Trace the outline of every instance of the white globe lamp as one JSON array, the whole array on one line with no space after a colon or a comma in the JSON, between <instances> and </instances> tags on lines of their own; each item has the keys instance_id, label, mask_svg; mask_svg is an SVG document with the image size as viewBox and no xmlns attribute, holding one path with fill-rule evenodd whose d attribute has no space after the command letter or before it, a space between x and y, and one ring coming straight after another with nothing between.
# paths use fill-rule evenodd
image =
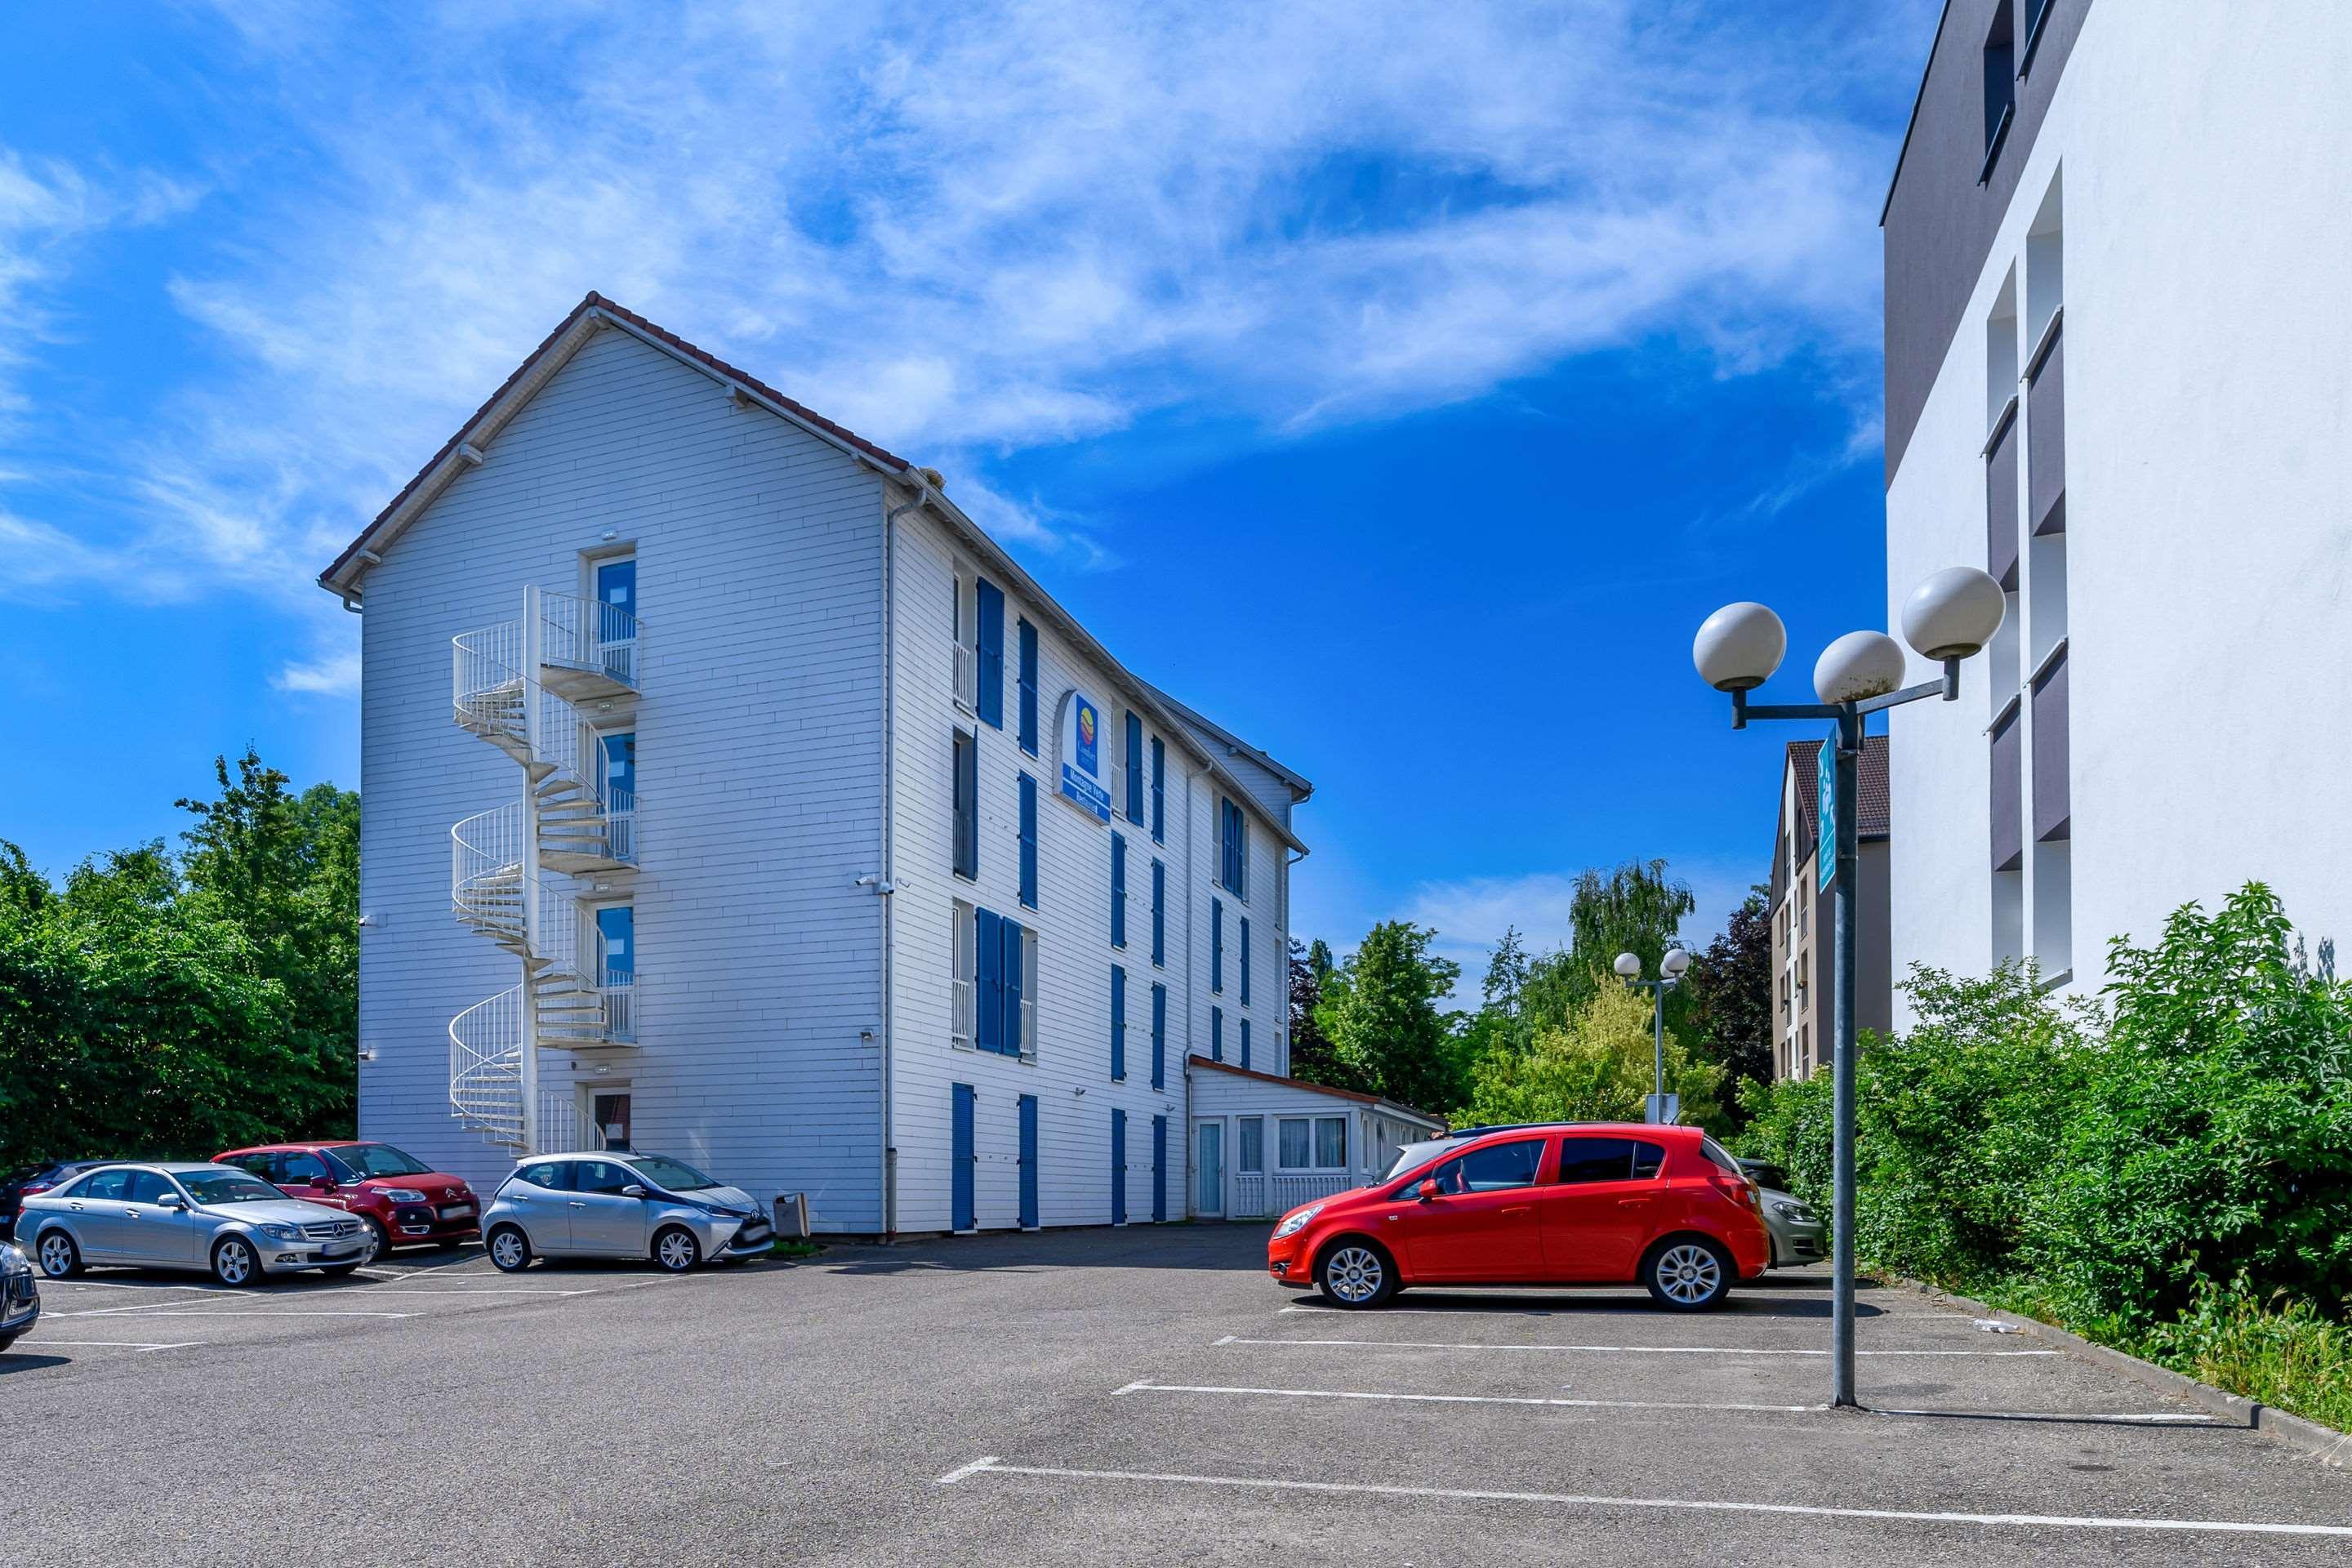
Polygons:
<instances>
[{"instance_id":1,"label":"white globe lamp","mask_svg":"<svg viewBox=\"0 0 2352 1568\"><path fill-rule=\"evenodd\" d=\"M1922 657L1938 662L1971 657L1990 642L2006 617L2007 596L1993 576L1974 568L1952 566L1929 575L1914 589L1902 609L1901 623L1905 638Z\"/></svg>"},{"instance_id":2,"label":"white globe lamp","mask_svg":"<svg viewBox=\"0 0 2352 1568\"><path fill-rule=\"evenodd\" d=\"M1900 688L1906 665L1902 647L1883 632L1858 631L1842 636L1824 649L1814 668L1814 689L1821 702L1832 705L1863 700L1887 694Z\"/></svg>"},{"instance_id":3,"label":"white globe lamp","mask_svg":"<svg viewBox=\"0 0 2352 1568\"><path fill-rule=\"evenodd\" d=\"M1692 961L1690 955L1683 949L1676 947L1667 951L1661 960L1661 972L1669 978L1677 978L1688 969Z\"/></svg>"},{"instance_id":4,"label":"white globe lamp","mask_svg":"<svg viewBox=\"0 0 2352 1568\"><path fill-rule=\"evenodd\" d=\"M1779 616L1767 606L1751 601L1724 605L1705 620L1694 639L1693 658L1699 675L1714 689L1724 691L1745 691L1761 685L1777 670L1786 653L1786 630Z\"/></svg>"},{"instance_id":5,"label":"white globe lamp","mask_svg":"<svg viewBox=\"0 0 2352 1568\"><path fill-rule=\"evenodd\" d=\"M1638 977L1641 968L1641 962L1637 955L1630 952L1619 954L1613 962L1612 969L1620 977L1629 981Z\"/></svg>"}]
</instances>

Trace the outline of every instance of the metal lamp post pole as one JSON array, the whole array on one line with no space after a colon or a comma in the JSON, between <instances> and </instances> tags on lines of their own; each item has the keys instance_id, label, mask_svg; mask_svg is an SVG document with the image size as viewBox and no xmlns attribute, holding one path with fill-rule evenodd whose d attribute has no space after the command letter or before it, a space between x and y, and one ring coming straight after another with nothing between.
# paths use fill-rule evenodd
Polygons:
<instances>
[{"instance_id":1,"label":"metal lamp post pole","mask_svg":"<svg viewBox=\"0 0 2352 1568\"><path fill-rule=\"evenodd\" d=\"M1957 700L1960 659L1946 658L1943 678L1864 700L1832 704L1749 705L1743 691L1732 691L1734 729L1744 728L1750 720L1832 720L1837 726L1833 778L1834 908L1832 1008L1833 1041L1832 1352L1834 1406L1858 1407L1855 1366L1855 1086L1857 1047L1855 970L1859 763L1869 714L1926 698Z\"/></svg>"},{"instance_id":2,"label":"metal lamp post pole","mask_svg":"<svg viewBox=\"0 0 2352 1568\"><path fill-rule=\"evenodd\" d=\"M1664 1107L1665 1093L1664 1073L1664 1003L1666 993L1679 984L1680 973L1668 973L1668 962L1677 956L1680 950L1671 950L1661 963L1661 973L1656 980L1639 979L1638 960L1633 953L1622 954L1618 961L1618 972L1628 988L1650 990L1654 996L1654 1090L1653 1107Z\"/></svg>"}]
</instances>

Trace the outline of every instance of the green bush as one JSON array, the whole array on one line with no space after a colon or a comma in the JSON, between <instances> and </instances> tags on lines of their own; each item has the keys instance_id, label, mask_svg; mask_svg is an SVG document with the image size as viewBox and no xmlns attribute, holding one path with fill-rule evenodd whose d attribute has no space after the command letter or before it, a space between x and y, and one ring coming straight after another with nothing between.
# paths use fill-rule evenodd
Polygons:
<instances>
[{"instance_id":1,"label":"green bush","mask_svg":"<svg viewBox=\"0 0 2352 1568\"><path fill-rule=\"evenodd\" d=\"M1857 1255L1868 1263L2004 1301L2126 1347L2138 1347L2252 1396L2341 1422L2352 1335L2343 1321L2352 1295L2352 989L2304 963L2276 896L2251 883L2211 915L2192 904L2175 911L2152 946L2112 942L2105 1009L2044 997L2030 965L1972 980L1916 967L1904 987L1917 1022L1898 1039L1866 1037L1856 1063ZM1800 1196L1827 1206L1831 1175L1831 1086L1827 1077L1750 1088L1742 1150L1785 1166Z\"/></svg>"}]
</instances>

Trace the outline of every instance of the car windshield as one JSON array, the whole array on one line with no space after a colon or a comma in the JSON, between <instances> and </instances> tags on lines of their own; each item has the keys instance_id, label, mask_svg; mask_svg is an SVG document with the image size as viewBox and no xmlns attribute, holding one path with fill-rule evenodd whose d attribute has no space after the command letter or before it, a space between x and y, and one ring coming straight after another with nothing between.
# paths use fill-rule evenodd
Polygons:
<instances>
[{"instance_id":1,"label":"car windshield","mask_svg":"<svg viewBox=\"0 0 2352 1568\"><path fill-rule=\"evenodd\" d=\"M335 1148L328 1152L332 1159L348 1168L355 1179L424 1175L431 1173L430 1167L394 1147L378 1143L365 1143Z\"/></svg>"},{"instance_id":2,"label":"car windshield","mask_svg":"<svg viewBox=\"0 0 2352 1568\"><path fill-rule=\"evenodd\" d=\"M675 1192L684 1192L713 1187L719 1184L709 1176L680 1162L660 1155L632 1156L628 1163L657 1186Z\"/></svg>"},{"instance_id":3,"label":"car windshield","mask_svg":"<svg viewBox=\"0 0 2352 1568\"><path fill-rule=\"evenodd\" d=\"M1404 1145L1382 1180L1397 1177L1433 1159L1458 1143L1459 1140L1441 1139Z\"/></svg>"},{"instance_id":4,"label":"car windshield","mask_svg":"<svg viewBox=\"0 0 2352 1568\"><path fill-rule=\"evenodd\" d=\"M198 1204L207 1205L285 1201L285 1195L276 1188L242 1171L219 1170L180 1173L176 1178Z\"/></svg>"}]
</instances>

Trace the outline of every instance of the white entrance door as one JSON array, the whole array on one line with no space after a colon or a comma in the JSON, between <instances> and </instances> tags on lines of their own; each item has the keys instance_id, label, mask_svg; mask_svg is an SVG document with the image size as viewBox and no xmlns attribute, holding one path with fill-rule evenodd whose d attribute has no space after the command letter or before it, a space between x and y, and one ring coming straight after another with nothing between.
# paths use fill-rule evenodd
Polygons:
<instances>
[{"instance_id":1,"label":"white entrance door","mask_svg":"<svg viewBox=\"0 0 2352 1568\"><path fill-rule=\"evenodd\" d=\"M1193 1206L1195 1215L1203 1217L1222 1217L1224 1212L1223 1124L1222 1121L1202 1121L1196 1123L1195 1155L1196 1189Z\"/></svg>"}]
</instances>

